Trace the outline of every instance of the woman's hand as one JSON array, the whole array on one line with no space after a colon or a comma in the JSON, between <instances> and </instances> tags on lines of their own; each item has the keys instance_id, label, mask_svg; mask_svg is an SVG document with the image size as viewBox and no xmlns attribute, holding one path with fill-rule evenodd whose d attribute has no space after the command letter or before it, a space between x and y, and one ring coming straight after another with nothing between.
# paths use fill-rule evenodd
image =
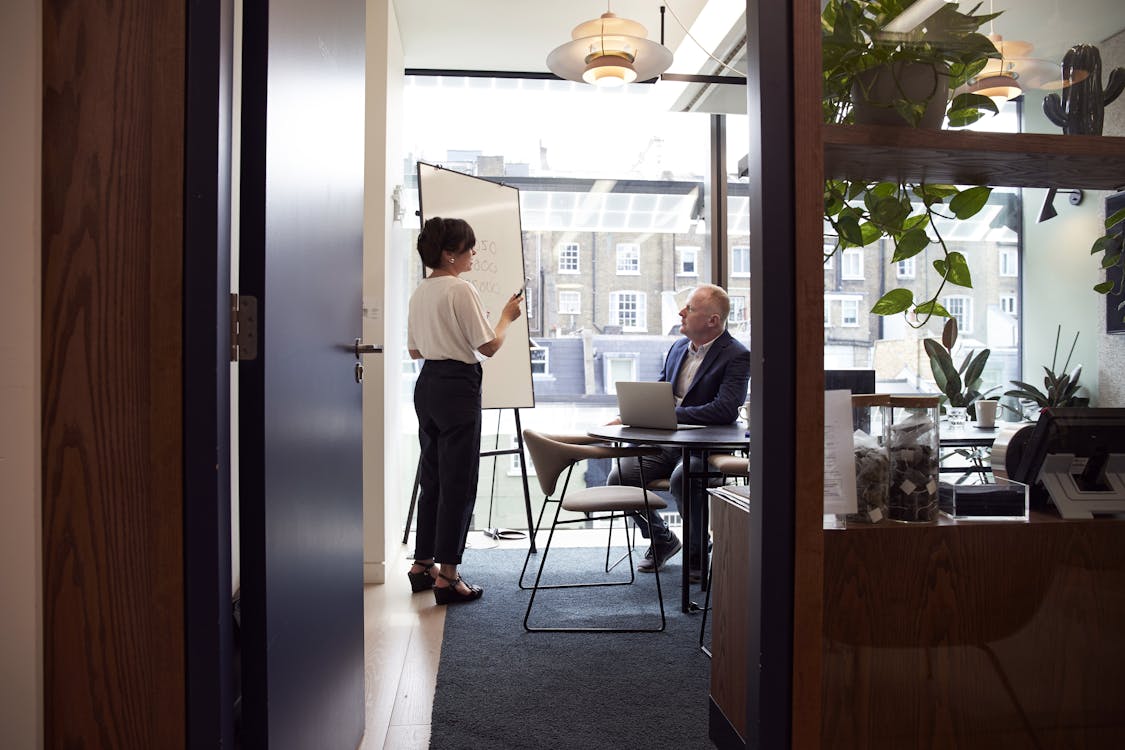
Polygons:
<instances>
[{"instance_id":1,"label":"woman's hand","mask_svg":"<svg viewBox=\"0 0 1125 750\"><path fill-rule=\"evenodd\" d=\"M516 320L521 316L522 312L520 305L523 299L523 293L516 293L510 298L503 309L501 314L501 318L509 322Z\"/></svg>"}]
</instances>

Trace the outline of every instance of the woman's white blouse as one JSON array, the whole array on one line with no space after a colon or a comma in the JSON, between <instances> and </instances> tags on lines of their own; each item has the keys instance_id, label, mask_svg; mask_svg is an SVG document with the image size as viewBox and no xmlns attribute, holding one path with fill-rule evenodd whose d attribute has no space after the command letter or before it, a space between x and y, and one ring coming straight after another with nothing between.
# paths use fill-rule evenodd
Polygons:
<instances>
[{"instance_id":1,"label":"woman's white blouse","mask_svg":"<svg viewBox=\"0 0 1125 750\"><path fill-rule=\"evenodd\" d=\"M476 349L494 339L496 334L486 317L477 290L469 283L457 277L441 275L423 280L409 301L407 348L419 351L425 359L441 360L446 359L475 364L483 358Z\"/></svg>"}]
</instances>

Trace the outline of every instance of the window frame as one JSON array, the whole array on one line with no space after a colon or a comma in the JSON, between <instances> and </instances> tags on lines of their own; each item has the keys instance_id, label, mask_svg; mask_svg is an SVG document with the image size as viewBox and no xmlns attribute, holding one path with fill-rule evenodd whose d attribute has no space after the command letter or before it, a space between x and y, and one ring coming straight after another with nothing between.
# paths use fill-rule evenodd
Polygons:
<instances>
[{"instance_id":1,"label":"window frame","mask_svg":"<svg viewBox=\"0 0 1125 750\"><path fill-rule=\"evenodd\" d=\"M620 326L622 333L648 333L647 308L647 293L637 290L616 290L609 293L610 325ZM621 302L627 296L633 296L635 303L634 312L637 323L635 326L626 326L621 321Z\"/></svg>"},{"instance_id":2,"label":"window frame","mask_svg":"<svg viewBox=\"0 0 1125 750\"><path fill-rule=\"evenodd\" d=\"M580 290L570 289L559 289L557 301L557 315L581 315L581 299L582 295ZM564 295L569 299L573 296L574 305L575 309L564 309Z\"/></svg>"},{"instance_id":3,"label":"window frame","mask_svg":"<svg viewBox=\"0 0 1125 750\"><path fill-rule=\"evenodd\" d=\"M561 275L576 275L581 273L581 248L579 243L567 242L569 243L561 243L559 247L558 266L558 273ZM571 265L566 261L572 257L573 259L573 268L563 267Z\"/></svg>"},{"instance_id":4,"label":"window frame","mask_svg":"<svg viewBox=\"0 0 1125 750\"><path fill-rule=\"evenodd\" d=\"M751 265L750 258L750 247L747 245L732 245L730 252L730 276L733 278L749 278ZM745 256L745 270L739 270L740 264L736 262L743 253Z\"/></svg>"},{"instance_id":5,"label":"window frame","mask_svg":"<svg viewBox=\"0 0 1125 750\"><path fill-rule=\"evenodd\" d=\"M969 295L965 295L957 294L944 296L941 303L950 314L950 317L957 319L958 334L973 334L973 297ZM955 313L953 308L955 307L954 302L960 302L963 310L959 313Z\"/></svg>"},{"instance_id":6,"label":"window frame","mask_svg":"<svg viewBox=\"0 0 1125 750\"><path fill-rule=\"evenodd\" d=\"M639 276L641 272L640 268L641 252L641 248L639 243L616 243L615 249L616 273L619 276Z\"/></svg>"},{"instance_id":7,"label":"window frame","mask_svg":"<svg viewBox=\"0 0 1125 750\"><path fill-rule=\"evenodd\" d=\"M841 262L840 267L841 275L841 279L845 281L865 281L864 256L862 248L846 248L841 253ZM851 265L856 265L858 270L848 267ZM850 258L855 260L850 262Z\"/></svg>"},{"instance_id":8,"label":"window frame","mask_svg":"<svg viewBox=\"0 0 1125 750\"><path fill-rule=\"evenodd\" d=\"M693 277L697 278L699 275L699 260L700 248L692 246L679 247L679 256L677 268L677 276ZM692 270L690 271L686 270L687 258L690 253L691 258Z\"/></svg>"}]
</instances>

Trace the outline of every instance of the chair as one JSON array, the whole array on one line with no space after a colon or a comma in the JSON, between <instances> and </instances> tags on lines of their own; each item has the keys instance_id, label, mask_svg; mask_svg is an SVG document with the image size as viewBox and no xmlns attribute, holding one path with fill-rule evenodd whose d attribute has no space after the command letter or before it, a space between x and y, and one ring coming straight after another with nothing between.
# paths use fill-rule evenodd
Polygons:
<instances>
[{"instance_id":1,"label":"chair","mask_svg":"<svg viewBox=\"0 0 1125 750\"><path fill-rule=\"evenodd\" d=\"M749 469L749 457L729 454L717 454L709 456L709 462L712 467L726 476L744 480L748 479Z\"/></svg>"},{"instance_id":2,"label":"chair","mask_svg":"<svg viewBox=\"0 0 1125 750\"><path fill-rule=\"evenodd\" d=\"M625 519L630 512L649 512L666 507L666 502L658 495L644 488L643 466L641 467L641 487L617 486L591 487L567 492L570 476L575 464L585 459L637 457L657 454L659 449L642 447L616 447L586 438L552 436L524 429L523 436L541 488L545 496L535 532L539 530L547 504L552 501L556 506L547 541L544 545L524 620L524 628L530 632L660 632L665 629L666 622L659 571L654 572L660 616L659 627L566 627L532 626L531 616L539 591L549 589L605 587L633 584L636 578L632 555L633 547L626 532L626 555L629 561L629 578L625 580L597 582L580 582L545 585L541 583L556 528L561 525L589 520ZM562 510L585 514L581 519L559 519ZM558 480L566 472L561 492L555 497ZM605 571L610 571L609 551L607 547Z\"/></svg>"}]
</instances>

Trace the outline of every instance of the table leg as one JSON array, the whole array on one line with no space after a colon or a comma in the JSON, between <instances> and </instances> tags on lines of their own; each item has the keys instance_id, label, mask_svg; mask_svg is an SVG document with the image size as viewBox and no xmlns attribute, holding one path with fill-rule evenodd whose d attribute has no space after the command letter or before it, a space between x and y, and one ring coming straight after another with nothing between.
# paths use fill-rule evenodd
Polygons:
<instances>
[{"instance_id":1,"label":"table leg","mask_svg":"<svg viewBox=\"0 0 1125 750\"><path fill-rule=\"evenodd\" d=\"M686 613L697 607L690 599L690 579L688 562L691 536L691 508L692 500L690 492L690 451L685 445L682 449L681 460L681 494L683 507L682 520L682 531L684 535L682 557L682 571L681 606L682 612Z\"/></svg>"}]
</instances>

